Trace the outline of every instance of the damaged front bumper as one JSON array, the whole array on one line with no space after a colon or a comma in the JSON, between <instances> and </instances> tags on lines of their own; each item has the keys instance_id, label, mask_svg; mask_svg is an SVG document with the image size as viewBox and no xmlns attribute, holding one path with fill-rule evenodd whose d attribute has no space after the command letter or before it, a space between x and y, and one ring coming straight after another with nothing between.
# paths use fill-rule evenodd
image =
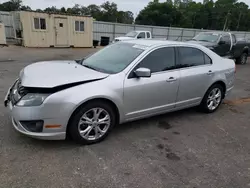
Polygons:
<instances>
[{"instance_id":1,"label":"damaged front bumper","mask_svg":"<svg viewBox=\"0 0 250 188\"><path fill-rule=\"evenodd\" d=\"M14 93L16 89L12 89L15 87L17 80L16 81L13 85L8 91L4 99L4 103L5 107L9 107L12 123L14 128L19 132L25 135L35 138L45 140L64 140L66 137L66 128L67 118L66 118L55 113L55 118L50 118L52 117L47 114L51 114L44 105L32 107L23 107L17 106L15 105L17 101L14 97L13 91ZM25 125L30 122L42 122L41 129L37 130ZM46 125L60 125L60 128L59 126L55 128L46 128ZM36 124L33 125L36 126Z\"/></svg>"}]
</instances>

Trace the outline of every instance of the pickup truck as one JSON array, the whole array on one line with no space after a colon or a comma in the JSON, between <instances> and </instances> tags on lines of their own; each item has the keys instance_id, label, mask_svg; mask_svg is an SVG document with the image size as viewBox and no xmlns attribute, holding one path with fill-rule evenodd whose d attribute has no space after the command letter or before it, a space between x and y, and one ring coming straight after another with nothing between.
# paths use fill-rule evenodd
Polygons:
<instances>
[{"instance_id":1,"label":"pickup truck","mask_svg":"<svg viewBox=\"0 0 250 188\"><path fill-rule=\"evenodd\" d=\"M152 37L152 35L150 31L132 31L128 33L125 36L121 37L119 37L115 38L113 42L123 41L127 40L136 39L151 39Z\"/></svg>"},{"instance_id":2,"label":"pickup truck","mask_svg":"<svg viewBox=\"0 0 250 188\"><path fill-rule=\"evenodd\" d=\"M200 33L190 40L188 42L201 44L202 45L210 49L219 55L227 58L236 60L237 65L238 64L245 64L247 63L247 59L249 55L250 42L245 39L237 39L235 35L231 33L227 32L202 32Z\"/></svg>"}]
</instances>

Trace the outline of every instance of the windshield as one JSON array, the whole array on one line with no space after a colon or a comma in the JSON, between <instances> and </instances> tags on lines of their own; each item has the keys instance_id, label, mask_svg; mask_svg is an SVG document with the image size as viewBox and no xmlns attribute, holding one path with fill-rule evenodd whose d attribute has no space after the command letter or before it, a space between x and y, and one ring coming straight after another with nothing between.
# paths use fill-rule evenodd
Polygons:
<instances>
[{"instance_id":1,"label":"windshield","mask_svg":"<svg viewBox=\"0 0 250 188\"><path fill-rule=\"evenodd\" d=\"M111 45L110 45L97 52L83 61L82 65L91 69L106 73L113 74L120 72L124 69L136 58L144 51L144 49L137 45L130 43L116 43Z\"/></svg>"},{"instance_id":2,"label":"windshield","mask_svg":"<svg viewBox=\"0 0 250 188\"><path fill-rule=\"evenodd\" d=\"M201 33L199 34L192 39L195 40L200 41L213 42L217 42L219 38L219 34L211 33Z\"/></svg>"},{"instance_id":3,"label":"windshield","mask_svg":"<svg viewBox=\"0 0 250 188\"><path fill-rule=\"evenodd\" d=\"M132 38L136 37L136 36L138 33L134 31L132 31L128 33L124 36L128 37L132 37Z\"/></svg>"}]
</instances>

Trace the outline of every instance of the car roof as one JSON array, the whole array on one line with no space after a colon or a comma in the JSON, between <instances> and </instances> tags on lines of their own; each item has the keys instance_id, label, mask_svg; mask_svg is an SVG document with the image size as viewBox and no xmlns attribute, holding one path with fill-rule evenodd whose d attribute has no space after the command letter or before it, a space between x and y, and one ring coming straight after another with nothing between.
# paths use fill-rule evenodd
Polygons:
<instances>
[{"instance_id":1,"label":"car roof","mask_svg":"<svg viewBox=\"0 0 250 188\"><path fill-rule=\"evenodd\" d=\"M191 44L184 42L175 41L165 40L157 40L153 39L155 40L149 39L138 39L140 40L135 40L121 41L125 43L130 43L132 44L145 46L150 47L164 45L177 45L194 46L201 46L198 44Z\"/></svg>"},{"instance_id":2,"label":"car roof","mask_svg":"<svg viewBox=\"0 0 250 188\"><path fill-rule=\"evenodd\" d=\"M136 32L149 32L151 31L145 30L133 30Z\"/></svg>"},{"instance_id":3,"label":"car roof","mask_svg":"<svg viewBox=\"0 0 250 188\"><path fill-rule=\"evenodd\" d=\"M206 32L205 30L204 32L200 32L202 33L215 34L222 35L223 34L227 34L227 32L213 31L208 31Z\"/></svg>"}]
</instances>

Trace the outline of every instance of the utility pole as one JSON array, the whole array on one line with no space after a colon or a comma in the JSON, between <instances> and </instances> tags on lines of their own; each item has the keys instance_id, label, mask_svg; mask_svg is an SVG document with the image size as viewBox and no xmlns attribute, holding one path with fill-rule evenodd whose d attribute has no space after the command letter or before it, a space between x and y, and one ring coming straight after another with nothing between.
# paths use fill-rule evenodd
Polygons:
<instances>
[{"instance_id":1,"label":"utility pole","mask_svg":"<svg viewBox=\"0 0 250 188\"><path fill-rule=\"evenodd\" d=\"M223 30L224 31L225 31L227 24L228 20L228 16L230 13L230 11L228 11L224 25Z\"/></svg>"},{"instance_id":2,"label":"utility pole","mask_svg":"<svg viewBox=\"0 0 250 188\"><path fill-rule=\"evenodd\" d=\"M240 9L240 13L238 18L237 29L236 30L238 31L240 23L240 20L242 15L242 11Z\"/></svg>"},{"instance_id":3,"label":"utility pole","mask_svg":"<svg viewBox=\"0 0 250 188\"><path fill-rule=\"evenodd\" d=\"M240 23L240 21L242 13L240 12L237 25L237 29L236 30L238 31Z\"/></svg>"}]
</instances>

